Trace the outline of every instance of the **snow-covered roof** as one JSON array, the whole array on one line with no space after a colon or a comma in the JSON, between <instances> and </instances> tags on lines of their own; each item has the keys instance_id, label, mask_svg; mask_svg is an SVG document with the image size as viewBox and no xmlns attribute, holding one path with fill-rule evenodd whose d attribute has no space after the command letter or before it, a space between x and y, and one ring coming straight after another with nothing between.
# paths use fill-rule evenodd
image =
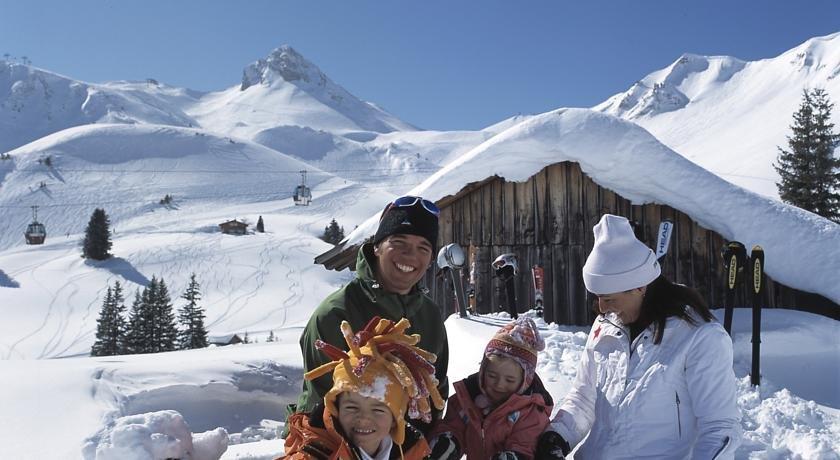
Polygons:
<instances>
[{"instance_id":1,"label":"snow-covered roof","mask_svg":"<svg viewBox=\"0 0 840 460\"><path fill-rule=\"evenodd\" d=\"M729 183L684 158L658 141L653 135L637 125L613 116L584 109L559 109L530 118L489 139L406 193L436 200L455 194L466 185L496 175L511 181L524 181L548 165L564 161L574 161L598 184L623 196L635 204L654 203L665 204L686 213L701 225L718 233L727 239L741 241L749 248L759 244L765 249L767 274L781 283L801 290L818 293L836 302L840 302L840 225L806 211L759 195ZM343 247L358 244L374 233L379 218L379 213L369 218L349 235Z\"/></svg>"}]
</instances>

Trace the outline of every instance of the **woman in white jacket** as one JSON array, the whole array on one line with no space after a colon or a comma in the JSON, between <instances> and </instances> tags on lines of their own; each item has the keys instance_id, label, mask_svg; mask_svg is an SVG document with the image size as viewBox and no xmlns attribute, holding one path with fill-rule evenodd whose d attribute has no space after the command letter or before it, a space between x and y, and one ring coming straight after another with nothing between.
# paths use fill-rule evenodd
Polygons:
<instances>
[{"instance_id":1,"label":"woman in white jacket","mask_svg":"<svg viewBox=\"0 0 840 460\"><path fill-rule=\"evenodd\" d=\"M736 381L732 367L733 355L731 340L695 290L671 282L664 278L653 251L636 239L627 218L605 214L594 228L595 245L583 268L584 282L588 290L597 296L596 305L599 314L590 332L571 391L566 396L551 424L539 439L536 459L563 459L577 444L576 459L651 459L656 458L731 459L740 441L739 413L736 403Z\"/></svg>"}]
</instances>

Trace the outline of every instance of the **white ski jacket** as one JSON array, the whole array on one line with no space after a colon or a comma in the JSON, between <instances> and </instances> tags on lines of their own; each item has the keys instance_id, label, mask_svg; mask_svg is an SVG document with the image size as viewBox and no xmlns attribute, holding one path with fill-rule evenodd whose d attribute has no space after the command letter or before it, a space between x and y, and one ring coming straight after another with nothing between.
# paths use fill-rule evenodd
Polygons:
<instances>
[{"instance_id":1,"label":"white ski jacket","mask_svg":"<svg viewBox=\"0 0 840 460\"><path fill-rule=\"evenodd\" d=\"M642 331L631 345L628 331L601 315L596 320L590 332L573 385L548 429L558 432L573 448L583 441L575 455L575 459L732 459L740 440L740 416L736 403L736 382L733 370L732 340L718 322L707 323L698 318L696 326L674 316L667 320L662 341L657 345L653 343L653 325Z\"/></svg>"}]
</instances>

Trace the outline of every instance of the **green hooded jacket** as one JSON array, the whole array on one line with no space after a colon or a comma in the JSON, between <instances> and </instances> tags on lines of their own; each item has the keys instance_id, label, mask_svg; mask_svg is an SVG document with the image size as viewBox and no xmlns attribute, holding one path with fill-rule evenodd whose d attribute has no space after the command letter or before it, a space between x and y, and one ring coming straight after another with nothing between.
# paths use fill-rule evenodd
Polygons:
<instances>
[{"instance_id":1,"label":"green hooded jacket","mask_svg":"<svg viewBox=\"0 0 840 460\"><path fill-rule=\"evenodd\" d=\"M371 244L365 244L359 250L356 263L357 277L352 281L326 298L315 310L301 336L300 341L305 373L331 361L315 347L315 340L320 339L343 350L349 349L339 327L343 320L347 320L355 332L360 330L375 316L396 321L406 317L411 323L408 334L420 334L419 347L436 355L436 376L439 382L438 390L445 400L448 396L448 342L440 308L416 286L408 294L402 295L385 291L375 277L375 271L371 261L375 259ZM332 387L332 376L328 374L313 381L304 380L303 389L296 408L290 407L287 412L310 412ZM435 419L440 418L440 411L432 410Z\"/></svg>"}]
</instances>

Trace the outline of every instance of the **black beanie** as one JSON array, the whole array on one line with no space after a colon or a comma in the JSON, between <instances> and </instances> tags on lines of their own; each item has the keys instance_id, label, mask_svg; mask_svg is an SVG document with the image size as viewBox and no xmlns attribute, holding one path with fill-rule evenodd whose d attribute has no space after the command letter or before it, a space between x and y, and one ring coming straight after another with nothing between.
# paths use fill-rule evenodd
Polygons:
<instances>
[{"instance_id":1,"label":"black beanie","mask_svg":"<svg viewBox=\"0 0 840 460\"><path fill-rule=\"evenodd\" d=\"M418 202L411 206L401 207L390 205L386 208L380 220L379 225L373 243L377 244L389 236L397 234L405 234L421 236L428 240L434 250L436 247L438 235L438 220L437 216L426 210L418 199Z\"/></svg>"}]
</instances>

